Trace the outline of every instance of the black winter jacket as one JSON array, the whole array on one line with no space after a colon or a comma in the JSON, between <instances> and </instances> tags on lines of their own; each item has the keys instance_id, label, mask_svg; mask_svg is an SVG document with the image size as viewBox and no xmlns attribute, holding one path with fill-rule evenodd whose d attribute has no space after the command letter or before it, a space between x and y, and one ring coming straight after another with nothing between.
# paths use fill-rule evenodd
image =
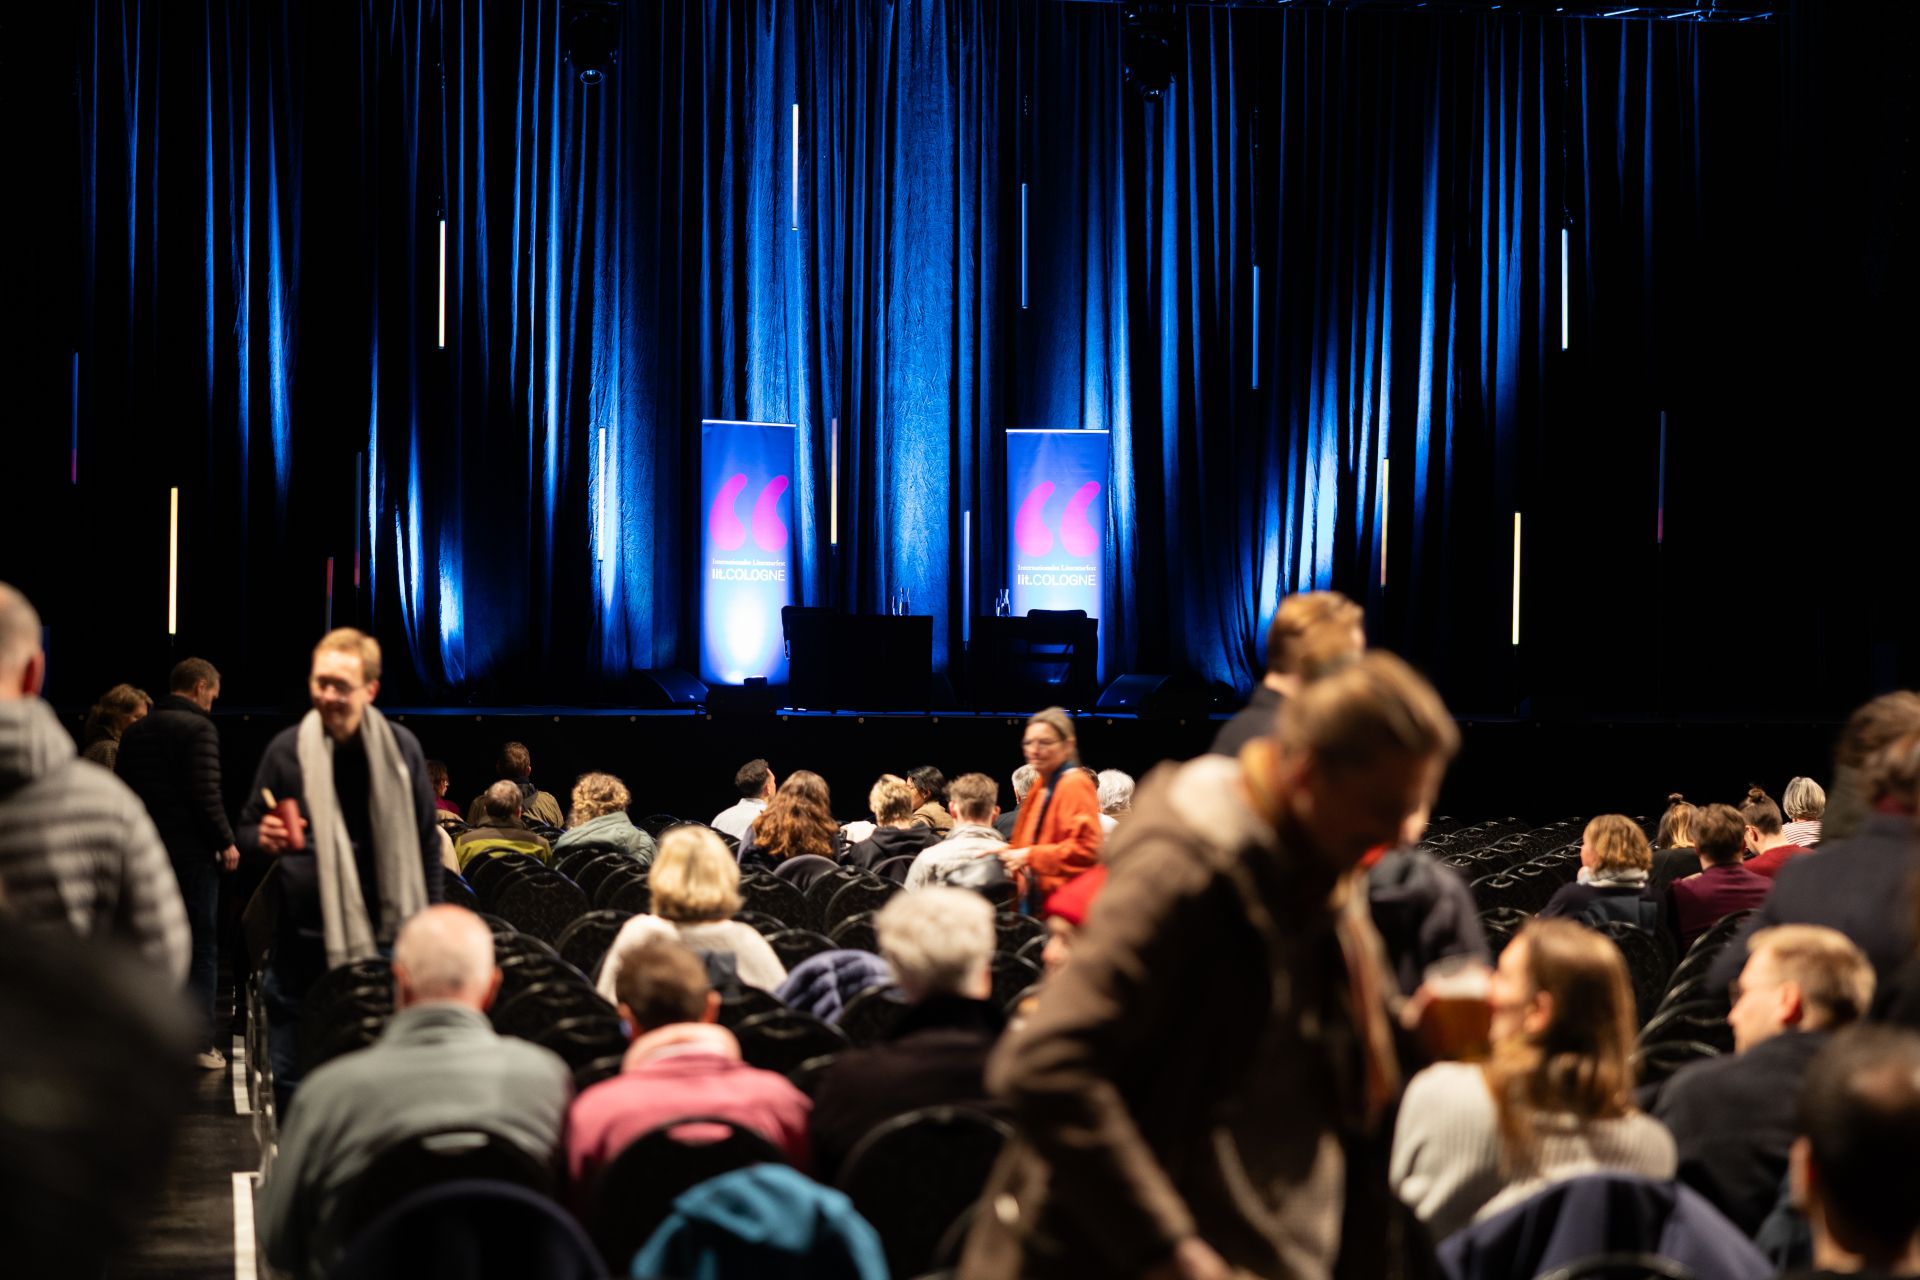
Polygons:
<instances>
[{"instance_id":1,"label":"black winter jacket","mask_svg":"<svg viewBox=\"0 0 1920 1280\"><path fill-rule=\"evenodd\" d=\"M117 773L142 800L174 861L190 857L206 857L235 843L224 802L219 735L211 716L191 700L173 693L157 701L152 713L128 727L121 739Z\"/></svg>"}]
</instances>

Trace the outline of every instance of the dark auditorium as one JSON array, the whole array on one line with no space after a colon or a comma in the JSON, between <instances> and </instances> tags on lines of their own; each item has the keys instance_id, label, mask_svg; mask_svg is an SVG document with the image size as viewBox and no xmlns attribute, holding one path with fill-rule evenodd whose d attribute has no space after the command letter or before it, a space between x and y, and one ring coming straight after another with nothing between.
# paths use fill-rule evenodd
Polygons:
<instances>
[{"instance_id":1,"label":"dark auditorium","mask_svg":"<svg viewBox=\"0 0 1920 1280\"><path fill-rule=\"evenodd\" d=\"M1920 433L1895 370L1915 367L1917 0L19 0L0 11L0 107L10 164L0 439L16 490L0 541L0 1276L55 1280L1920 1280L1920 602Z\"/></svg>"}]
</instances>

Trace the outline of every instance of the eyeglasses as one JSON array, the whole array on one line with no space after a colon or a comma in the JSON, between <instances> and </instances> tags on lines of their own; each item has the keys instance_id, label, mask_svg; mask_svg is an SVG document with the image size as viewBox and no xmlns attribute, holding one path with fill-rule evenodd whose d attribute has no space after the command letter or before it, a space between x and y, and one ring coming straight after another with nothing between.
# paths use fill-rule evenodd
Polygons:
<instances>
[{"instance_id":1,"label":"eyeglasses","mask_svg":"<svg viewBox=\"0 0 1920 1280\"><path fill-rule=\"evenodd\" d=\"M1022 747L1055 747L1063 744L1063 739L1056 737L1039 738L1033 737L1023 739Z\"/></svg>"}]
</instances>

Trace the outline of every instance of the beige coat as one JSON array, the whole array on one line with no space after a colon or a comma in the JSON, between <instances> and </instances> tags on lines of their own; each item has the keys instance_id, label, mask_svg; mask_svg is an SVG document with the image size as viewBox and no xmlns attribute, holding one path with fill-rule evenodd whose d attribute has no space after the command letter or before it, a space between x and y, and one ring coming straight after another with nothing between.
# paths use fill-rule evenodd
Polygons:
<instances>
[{"instance_id":1,"label":"beige coat","mask_svg":"<svg viewBox=\"0 0 1920 1280\"><path fill-rule=\"evenodd\" d=\"M1367 1102L1365 1065L1344 954L1362 956L1371 968L1369 1030L1388 1050L1375 1055L1376 1096L1398 1085L1383 994L1394 989L1361 895L1348 894L1324 866L1282 848L1270 825L1248 807L1232 757L1206 757L1159 768L1143 783L1133 817L1109 849L1110 879L1075 944L1070 965L1046 988L1030 1021L1001 1044L990 1066L988 1087L1014 1110L1019 1134L997 1165L975 1219L959 1274L964 1278L1133 1276L1165 1258L1178 1240L1197 1233L1243 1275L1320 1277L1384 1274L1393 1239L1385 1174L1387 1119Z\"/></svg>"}]
</instances>

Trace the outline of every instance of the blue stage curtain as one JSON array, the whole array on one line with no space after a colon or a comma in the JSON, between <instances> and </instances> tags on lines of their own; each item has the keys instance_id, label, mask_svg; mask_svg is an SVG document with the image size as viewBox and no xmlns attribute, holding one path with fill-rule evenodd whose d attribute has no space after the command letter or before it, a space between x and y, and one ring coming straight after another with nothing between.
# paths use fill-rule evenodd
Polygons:
<instances>
[{"instance_id":1,"label":"blue stage curtain","mask_svg":"<svg viewBox=\"0 0 1920 1280\"><path fill-rule=\"evenodd\" d=\"M389 684L406 691L507 701L617 697L630 671L692 663L697 422L704 417L793 422L801 429L794 506L803 600L877 611L900 589L935 620L936 665L957 669L963 613L991 599L1003 561L1004 428L1079 427L1113 432L1107 669L1179 670L1245 689L1259 674L1266 624L1284 592L1334 586L1368 602L1372 634L1428 666L1459 701L1496 703L1516 678L1507 643L1511 513L1534 510L1620 405L1644 418L1692 385L1672 354L1677 318L1698 307L1704 222L1757 186L1715 149L1740 123L1703 107L1704 83L1766 84L1766 34L1690 24L1188 7L1177 18L1172 82L1150 99L1127 84L1119 6L1015 0L707 0L627 7L618 63L599 87L582 86L564 59L560 0L211 0L185 5L103 0L67 16L78 74L83 474L183 483L189 512L188 637L218 638L232 665L284 660L318 630L323 561L335 560L333 621L368 624L389 641ZM1559 349L1559 236L1570 229L1577 377ZM828 544L830 434L838 423L839 546ZM1566 622L1576 593L1547 582L1540 617ZM445 218L446 341L437 338L441 219ZM1542 524L1575 547L1582 530L1546 509ZM973 556L974 600L962 600L961 556ZM164 400L158 421L125 410Z\"/></svg>"}]
</instances>

